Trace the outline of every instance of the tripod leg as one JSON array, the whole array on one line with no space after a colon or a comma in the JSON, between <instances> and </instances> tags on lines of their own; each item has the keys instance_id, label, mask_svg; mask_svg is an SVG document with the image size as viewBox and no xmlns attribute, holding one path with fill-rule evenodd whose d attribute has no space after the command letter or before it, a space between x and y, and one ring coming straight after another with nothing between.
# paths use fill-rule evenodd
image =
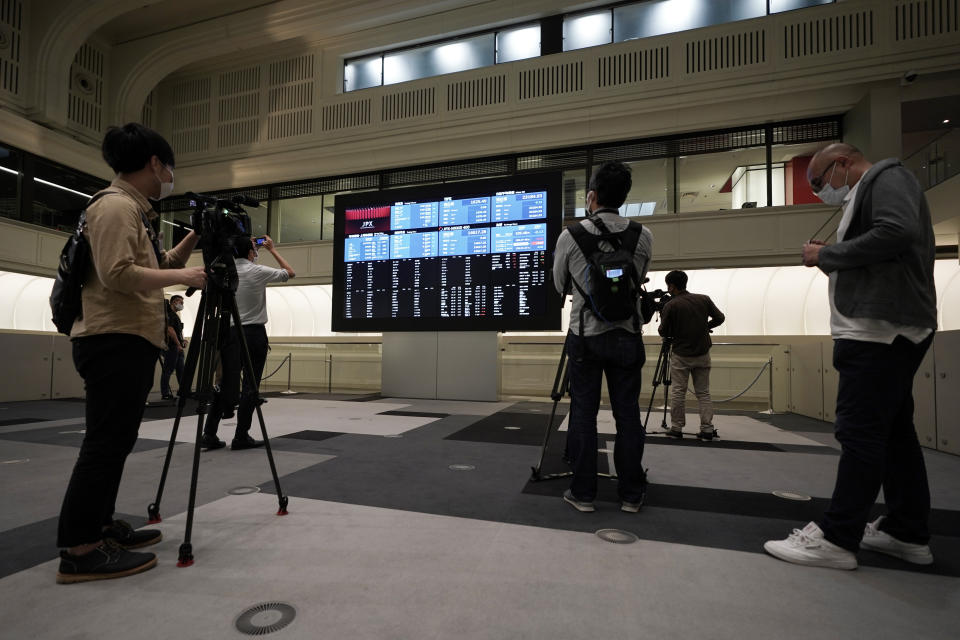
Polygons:
<instances>
[{"instance_id":1,"label":"tripod leg","mask_svg":"<svg viewBox=\"0 0 960 640\"><path fill-rule=\"evenodd\" d=\"M555 379L551 393L551 397L554 402L541 450L540 457L537 465L532 470L531 481L536 481L541 479L541 471L543 462L553 426L558 404L566 391L569 378L569 372L566 366L567 356L566 344L564 343Z\"/></svg>"},{"instance_id":2,"label":"tripod leg","mask_svg":"<svg viewBox=\"0 0 960 640\"><path fill-rule=\"evenodd\" d=\"M259 382L256 382L255 391L257 395L255 405L267 456L278 499L278 510L277 515L287 515L288 497L283 494L263 416L261 407L263 402L259 394ZM242 365L245 376L249 375L251 380L256 380L246 338L243 332L237 305L234 297L231 293L229 299L233 320L236 327L242 328L238 332L240 337Z\"/></svg>"},{"instance_id":3,"label":"tripod leg","mask_svg":"<svg viewBox=\"0 0 960 640\"><path fill-rule=\"evenodd\" d=\"M204 418L204 413L198 415L196 436L194 448L190 488L184 541L179 549L178 567L188 567L194 564L191 541L193 520L198 480L200 447Z\"/></svg>"},{"instance_id":4,"label":"tripod leg","mask_svg":"<svg viewBox=\"0 0 960 640\"><path fill-rule=\"evenodd\" d=\"M180 387L187 392L179 391L178 407L165 458L155 501L148 506L148 520L151 525L162 521L159 509L174 447L176 443L176 438L188 395L193 382L203 344L201 340L206 299L206 294L202 293L192 336L197 340L192 340L188 352L182 381Z\"/></svg>"}]
</instances>

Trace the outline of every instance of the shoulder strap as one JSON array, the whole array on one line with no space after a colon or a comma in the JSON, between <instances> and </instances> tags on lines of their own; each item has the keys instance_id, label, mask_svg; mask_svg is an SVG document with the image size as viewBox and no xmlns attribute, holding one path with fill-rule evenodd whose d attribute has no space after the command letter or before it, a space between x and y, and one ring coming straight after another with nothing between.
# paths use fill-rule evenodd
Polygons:
<instances>
[{"instance_id":1,"label":"shoulder strap","mask_svg":"<svg viewBox=\"0 0 960 640\"><path fill-rule=\"evenodd\" d=\"M576 222L569 225L568 229L571 235L583 254L585 259L589 260L590 255L597 251L599 246L600 237L587 231L580 222Z\"/></svg>"}]
</instances>

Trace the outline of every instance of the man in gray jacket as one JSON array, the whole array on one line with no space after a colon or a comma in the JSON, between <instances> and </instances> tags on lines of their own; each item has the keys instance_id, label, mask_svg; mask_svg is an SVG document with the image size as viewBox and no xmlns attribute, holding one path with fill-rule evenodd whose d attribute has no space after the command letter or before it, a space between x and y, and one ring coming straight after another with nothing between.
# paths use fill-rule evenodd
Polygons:
<instances>
[{"instance_id":1,"label":"man in gray jacket","mask_svg":"<svg viewBox=\"0 0 960 640\"><path fill-rule=\"evenodd\" d=\"M935 245L929 208L917 179L894 158L871 164L856 147L840 143L828 146L813 156L806 175L814 192L827 204L844 207L834 246L811 239L803 248L803 265L818 267L829 276L830 325L834 343L833 364L839 375L835 433L842 449L834 492L826 514L783 540L765 542L764 548L769 554L793 563L855 570L860 546L917 564L932 564L928 526L930 499L924 460L913 423L912 381L937 328L936 296L933 277ZM868 524L868 515L882 486L888 514Z\"/></svg>"}]
</instances>

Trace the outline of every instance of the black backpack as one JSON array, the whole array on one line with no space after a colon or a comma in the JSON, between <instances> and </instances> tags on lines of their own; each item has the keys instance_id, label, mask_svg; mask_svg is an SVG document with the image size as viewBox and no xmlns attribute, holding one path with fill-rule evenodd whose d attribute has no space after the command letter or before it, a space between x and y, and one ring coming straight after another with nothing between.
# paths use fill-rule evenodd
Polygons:
<instances>
[{"instance_id":1,"label":"black backpack","mask_svg":"<svg viewBox=\"0 0 960 640\"><path fill-rule=\"evenodd\" d=\"M642 295L642 285L633 259L644 226L637 222L630 220L627 228L620 232L610 232L596 212L588 218L601 233L597 234L589 233L580 222L569 225L568 229L586 259L587 265L583 287L572 277L574 283L584 300L580 313L580 331L583 332L583 315L588 306L591 312L602 321L610 323L633 318L635 331L639 329L641 323L637 308L637 301ZM603 251L599 246L603 240L613 246L613 251ZM643 309L643 323L649 322L653 312L649 314Z\"/></svg>"},{"instance_id":2,"label":"black backpack","mask_svg":"<svg viewBox=\"0 0 960 640\"><path fill-rule=\"evenodd\" d=\"M50 297L50 303L53 322L59 332L69 336L75 320L82 317L82 287L90 268L92 262L89 242L83 234L86 224L86 209L80 215L76 230L68 239L61 251L57 275ZM101 192L93 196L87 203L87 207L105 194Z\"/></svg>"}]
</instances>

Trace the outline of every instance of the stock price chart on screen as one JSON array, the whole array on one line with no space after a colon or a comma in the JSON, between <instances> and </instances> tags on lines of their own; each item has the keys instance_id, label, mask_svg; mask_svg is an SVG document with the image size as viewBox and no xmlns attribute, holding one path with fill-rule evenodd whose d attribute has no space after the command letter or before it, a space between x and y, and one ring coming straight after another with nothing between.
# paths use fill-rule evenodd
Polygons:
<instances>
[{"instance_id":1,"label":"stock price chart on screen","mask_svg":"<svg viewBox=\"0 0 960 640\"><path fill-rule=\"evenodd\" d=\"M542 322L547 315L552 284L548 283L548 254L552 249L548 218L549 190L537 187L504 189L461 197L453 195L401 199L373 205L347 206L343 209L342 261L336 267L342 269L342 319L346 325L390 328L394 320L408 329L436 327L474 328L523 326L528 322Z\"/></svg>"}]
</instances>

